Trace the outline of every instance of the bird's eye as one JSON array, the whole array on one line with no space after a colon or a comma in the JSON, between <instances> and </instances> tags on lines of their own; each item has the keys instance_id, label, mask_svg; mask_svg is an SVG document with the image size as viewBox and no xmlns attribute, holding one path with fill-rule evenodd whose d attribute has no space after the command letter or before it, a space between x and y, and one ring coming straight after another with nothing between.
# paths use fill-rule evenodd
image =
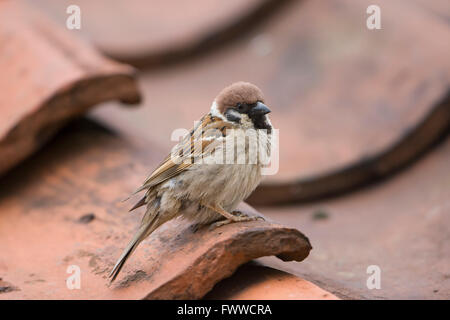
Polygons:
<instances>
[{"instance_id":1,"label":"bird's eye","mask_svg":"<svg viewBox=\"0 0 450 320\"><path fill-rule=\"evenodd\" d=\"M244 104L240 103L239 102L236 106L237 110L240 111L244 111L246 106Z\"/></svg>"}]
</instances>

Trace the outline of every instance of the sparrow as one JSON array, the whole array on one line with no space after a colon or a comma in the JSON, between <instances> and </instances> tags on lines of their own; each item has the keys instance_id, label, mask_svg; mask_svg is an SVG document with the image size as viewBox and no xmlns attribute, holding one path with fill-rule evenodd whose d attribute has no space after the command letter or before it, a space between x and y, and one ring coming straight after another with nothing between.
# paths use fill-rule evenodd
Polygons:
<instances>
[{"instance_id":1,"label":"sparrow","mask_svg":"<svg viewBox=\"0 0 450 320\"><path fill-rule=\"evenodd\" d=\"M267 164L270 157L272 126L267 114L272 111L264 104L263 94L257 86L247 82L237 82L223 89L214 100L208 113L195 123L194 128L182 138L172 151L133 194L145 191L145 195L129 210L132 211L142 206L147 206L138 230L125 249L109 275L111 282L115 280L124 264L140 243L160 226L169 220L181 217L193 222L197 225L211 225L215 228L230 223L256 220L261 218L247 215L235 210L239 203L247 198L259 184L262 178L261 169ZM257 143L250 143L250 139L242 139L243 134L250 138L258 137ZM256 152L257 156L250 159Z\"/></svg>"}]
</instances>

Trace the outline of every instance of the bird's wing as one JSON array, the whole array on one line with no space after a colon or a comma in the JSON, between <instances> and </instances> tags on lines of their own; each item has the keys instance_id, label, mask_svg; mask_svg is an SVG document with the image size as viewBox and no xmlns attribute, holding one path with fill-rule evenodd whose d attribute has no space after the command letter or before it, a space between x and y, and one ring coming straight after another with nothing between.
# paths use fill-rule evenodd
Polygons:
<instances>
[{"instance_id":1,"label":"bird's wing","mask_svg":"<svg viewBox=\"0 0 450 320\"><path fill-rule=\"evenodd\" d=\"M189 169L195 163L197 159L205 157L213 153L216 147L222 144L222 137L226 137L227 129L232 129L233 125L229 122L225 121L218 117L208 114L202 118L196 126L173 148L172 153L167 156L163 162L159 165L133 194L149 189L166 181ZM131 211L145 204L145 196L129 211Z\"/></svg>"}]
</instances>

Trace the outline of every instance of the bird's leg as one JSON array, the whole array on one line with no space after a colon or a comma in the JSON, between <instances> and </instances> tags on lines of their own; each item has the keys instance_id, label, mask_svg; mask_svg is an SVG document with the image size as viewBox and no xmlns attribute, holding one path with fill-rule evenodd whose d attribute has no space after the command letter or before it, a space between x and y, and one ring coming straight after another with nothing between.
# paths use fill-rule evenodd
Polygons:
<instances>
[{"instance_id":1,"label":"bird's leg","mask_svg":"<svg viewBox=\"0 0 450 320\"><path fill-rule=\"evenodd\" d=\"M253 221L260 220L264 220L264 218L257 216L249 216L239 211L234 211L230 213L225 210L219 205L214 205L202 204L202 206L206 207L218 213L224 217L226 218L226 220L222 220L215 222L211 224L211 228L216 228L230 223L237 222Z\"/></svg>"}]
</instances>

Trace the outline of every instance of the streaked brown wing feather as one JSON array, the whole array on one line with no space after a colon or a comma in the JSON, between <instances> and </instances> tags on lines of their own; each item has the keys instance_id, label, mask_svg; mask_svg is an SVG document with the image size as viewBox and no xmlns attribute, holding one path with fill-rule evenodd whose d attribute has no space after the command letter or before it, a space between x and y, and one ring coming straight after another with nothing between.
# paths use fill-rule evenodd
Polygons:
<instances>
[{"instance_id":1,"label":"streaked brown wing feather","mask_svg":"<svg viewBox=\"0 0 450 320\"><path fill-rule=\"evenodd\" d=\"M201 145L198 140L207 137L211 137L209 129L217 129L223 137L226 135L226 130L232 128L231 124L209 114L202 118L198 125L195 126L174 148L173 154L178 156L176 163L172 158L172 153L168 155L165 159L151 174L144 182L142 186L136 190L133 194L149 189L166 181L176 176L182 172L190 168L195 161L196 158L205 156L212 153L218 144L216 139L201 140ZM137 203L132 207L131 211L141 206L145 205L146 201L145 196Z\"/></svg>"}]
</instances>

